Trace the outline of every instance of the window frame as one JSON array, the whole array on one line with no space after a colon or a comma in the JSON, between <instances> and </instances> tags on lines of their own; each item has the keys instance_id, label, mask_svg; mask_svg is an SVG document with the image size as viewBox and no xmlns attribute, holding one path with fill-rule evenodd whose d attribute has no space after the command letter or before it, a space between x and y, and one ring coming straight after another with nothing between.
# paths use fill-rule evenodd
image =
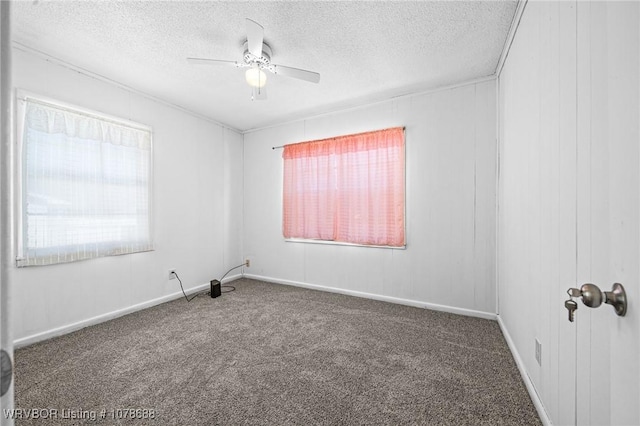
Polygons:
<instances>
[{"instance_id":1,"label":"window frame","mask_svg":"<svg viewBox=\"0 0 640 426\"><path fill-rule=\"evenodd\" d=\"M296 237L287 238L283 236L283 241L287 243L317 244L322 245L359 247L379 249L402 250L406 250L409 243L409 237L407 231L407 149L406 126L388 126L390 127L374 130L366 130L364 133L374 132L396 127L402 127L403 131L404 145L403 154L403 170L404 192L403 215L403 228L405 244L402 246L378 245L354 243L342 241L304 238ZM332 136L316 139L319 140L337 138L345 136L356 135L363 132L357 132L336 136ZM281 196L281 201L280 206L284 206L284 187L282 184L280 188ZM281 183L284 179L284 161L282 161L281 174ZM283 209L280 209L281 217L282 224L284 213ZM313 142L313 140L305 141L306 142ZM284 148L287 145L284 145L280 148Z\"/></svg>"},{"instance_id":2,"label":"window frame","mask_svg":"<svg viewBox=\"0 0 640 426\"><path fill-rule=\"evenodd\" d=\"M154 193L154 136L152 127L138 122L104 113L99 111L56 99L19 88L15 88L15 124L14 129L15 147L13 167L15 167L14 174L14 206L13 213L14 217L15 253L16 266L20 268L34 266L49 266L86 260L154 251L155 247L154 234L155 234L154 209L155 200ZM26 201L26 171L24 165L24 151L25 145L24 134L26 107L28 99L55 108L81 114L110 123L135 129L149 132L150 140L148 180L149 195L148 216L149 248L125 253L102 255L69 261L41 264L31 264L26 262L25 252L26 248L27 230L25 223Z\"/></svg>"}]
</instances>

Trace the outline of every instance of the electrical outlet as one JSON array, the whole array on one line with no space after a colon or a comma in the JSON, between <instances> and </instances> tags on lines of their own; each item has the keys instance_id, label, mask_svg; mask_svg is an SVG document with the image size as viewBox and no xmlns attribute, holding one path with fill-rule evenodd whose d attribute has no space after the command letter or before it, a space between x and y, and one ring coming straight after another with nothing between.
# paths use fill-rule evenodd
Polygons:
<instances>
[{"instance_id":1,"label":"electrical outlet","mask_svg":"<svg viewBox=\"0 0 640 426\"><path fill-rule=\"evenodd\" d=\"M538 364L541 366L541 344L536 337L535 342L535 358Z\"/></svg>"},{"instance_id":2,"label":"electrical outlet","mask_svg":"<svg viewBox=\"0 0 640 426\"><path fill-rule=\"evenodd\" d=\"M246 267L250 267L250 260L248 257L245 261L245 265Z\"/></svg>"},{"instance_id":3,"label":"electrical outlet","mask_svg":"<svg viewBox=\"0 0 640 426\"><path fill-rule=\"evenodd\" d=\"M168 274L168 278L169 280L176 279L176 270L174 269L169 269Z\"/></svg>"}]
</instances>

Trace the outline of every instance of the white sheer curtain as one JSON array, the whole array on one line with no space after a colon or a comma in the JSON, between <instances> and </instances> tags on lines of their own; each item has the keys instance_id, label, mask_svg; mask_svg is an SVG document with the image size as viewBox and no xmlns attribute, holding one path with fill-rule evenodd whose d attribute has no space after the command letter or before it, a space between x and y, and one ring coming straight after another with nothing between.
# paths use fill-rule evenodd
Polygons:
<instances>
[{"instance_id":1,"label":"white sheer curtain","mask_svg":"<svg viewBox=\"0 0 640 426\"><path fill-rule=\"evenodd\" d=\"M153 249L151 230L151 130L144 126L139 126L89 112L57 105L37 99L25 98L23 107L24 115L21 138L22 171L21 182L21 229L18 265L22 266L61 263L109 255L117 255Z\"/></svg>"}]
</instances>

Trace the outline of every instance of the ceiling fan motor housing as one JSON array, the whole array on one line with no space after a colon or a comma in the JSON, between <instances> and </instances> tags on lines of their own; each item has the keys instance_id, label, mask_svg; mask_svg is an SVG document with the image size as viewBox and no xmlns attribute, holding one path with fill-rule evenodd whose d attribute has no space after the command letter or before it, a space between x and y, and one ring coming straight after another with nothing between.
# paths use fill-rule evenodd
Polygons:
<instances>
[{"instance_id":1,"label":"ceiling fan motor housing","mask_svg":"<svg viewBox=\"0 0 640 426\"><path fill-rule=\"evenodd\" d=\"M244 45L244 50L243 59L246 64L252 66L257 65L261 68L267 68L270 66L270 62L272 51L269 45L263 42L262 47L262 53L261 57L258 57L249 52L248 47L248 41L245 41L243 47Z\"/></svg>"}]
</instances>

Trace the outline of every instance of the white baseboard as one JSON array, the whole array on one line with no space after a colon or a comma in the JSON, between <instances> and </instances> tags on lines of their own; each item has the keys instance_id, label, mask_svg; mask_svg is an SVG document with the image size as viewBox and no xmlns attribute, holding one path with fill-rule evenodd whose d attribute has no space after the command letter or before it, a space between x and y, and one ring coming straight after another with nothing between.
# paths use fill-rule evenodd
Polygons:
<instances>
[{"instance_id":1,"label":"white baseboard","mask_svg":"<svg viewBox=\"0 0 640 426\"><path fill-rule=\"evenodd\" d=\"M388 302L398 304L445 312L462 315L492 320L496 320L496 314L492 313L450 306L399 298L357 291L301 282L245 273L243 277L253 279L280 284L306 288L323 291L348 295L358 297Z\"/></svg>"},{"instance_id":2,"label":"white baseboard","mask_svg":"<svg viewBox=\"0 0 640 426\"><path fill-rule=\"evenodd\" d=\"M499 325L515 361L529 394L541 420L544 426L549 426L553 425L538 394L532 381L526 371L525 366L514 343L503 322L500 315L497 315L497 321Z\"/></svg>"},{"instance_id":3,"label":"white baseboard","mask_svg":"<svg viewBox=\"0 0 640 426\"><path fill-rule=\"evenodd\" d=\"M131 306L66 325L42 332L14 340L14 348L16 349L59 336L93 325L98 324L113 319L144 309L164 303L173 300L184 297L181 291L180 291ZM189 289L185 291L188 295L205 290L211 284L207 283ZM222 283L227 283L242 278L242 274L237 274L224 279Z\"/></svg>"}]
</instances>

